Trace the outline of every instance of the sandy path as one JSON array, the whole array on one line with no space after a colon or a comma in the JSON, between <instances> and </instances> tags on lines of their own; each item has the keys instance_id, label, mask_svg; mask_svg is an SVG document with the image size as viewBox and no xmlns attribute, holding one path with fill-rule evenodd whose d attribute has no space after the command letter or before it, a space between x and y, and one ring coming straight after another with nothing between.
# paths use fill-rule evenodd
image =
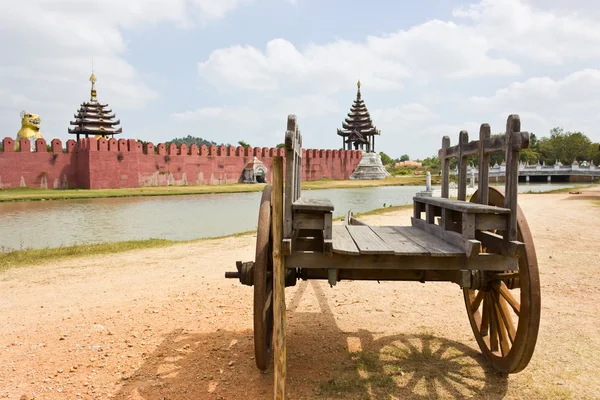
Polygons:
<instances>
[{"instance_id":1,"label":"sandy path","mask_svg":"<svg viewBox=\"0 0 600 400\"><path fill-rule=\"evenodd\" d=\"M224 272L235 268L235 261L254 259L254 237L250 235L122 254L75 259L54 264L9 270L0 275L0 398L73 399L246 399L272 397L272 368L263 374L254 367L252 335L252 289L223 278ZM600 208L587 201L578 201L568 194L520 195L520 202L532 230L538 255L542 287L542 324L535 354L526 371L506 378L488 368L471 333L459 288L450 283L398 283L342 282L333 288L322 282L302 282L286 291L288 310L288 391L290 398L428 398L432 397L547 398L595 398L600 390L600 290L600 284L595 280L600 264ZM363 219L371 224L409 224L410 209ZM396 373L394 379L386 378L390 368Z\"/></svg>"}]
</instances>

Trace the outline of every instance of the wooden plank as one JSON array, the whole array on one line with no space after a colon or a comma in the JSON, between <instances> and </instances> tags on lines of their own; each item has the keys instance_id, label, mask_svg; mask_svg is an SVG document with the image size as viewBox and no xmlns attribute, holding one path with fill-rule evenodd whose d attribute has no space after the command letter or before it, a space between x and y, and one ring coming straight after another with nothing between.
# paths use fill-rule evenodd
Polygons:
<instances>
[{"instance_id":1,"label":"wooden plank","mask_svg":"<svg viewBox=\"0 0 600 400\"><path fill-rule=\"evenodd\" d=\"M497 214L475 214L475 228L478 230L506 230L508 223L508 216L504 214L499 215Z\"/></svg>"},{"instance_id":2,"label":"wooden plank","mask_svg":"<svg viewBox=\"0 0 600 400\"><path fill-rule=\"evenodd\" d=\"M453 245L421 229L411 226L394 226L393 228L408 238L414 243L429 252L429 255L433 257L451 257L464 256L465 254L464 249Z\"/></svg>"},{"instance_id":3,"label":"wooden plank","mask_svg":"<svg viewBox=\"0 0 600 400\"><path fill-rule=\"evenodd\" d=\"M406 234L392 226L371 226L371 230L384 241L386 245L393 249L395 255L431 255L430 251L411 240Z\"/></svg>"},{"instance_id":4,"label":"wooden plank","mask_svg":"<svg viewBox=\"0 0 600 400\"><path fill-rule=\"evenodd\" d=\"M310 211L323 212L331 212L334 210L334 206L328 198L318 197L312 197L302 196L292 203L292 209L295 211L302 211L306 212Z\"/></svg>"},{"instance_id":5,"label":"wooden plank","mask_svg":"<svg viewBox=\"0 0 600 400\"><path fill-rule=\"evenodd\" d=\"M309 229L324 230L324 214L309 213L305 213L293 212L293 230L302 229Z\"/></svg>"},{"instance_id":6,"label":"wooden plank","mask_svg":"<svg viewBox=\"0 0 600 400\"><path fill-rule=\"evenodd\" d=\"M459 147L458 180L458 189L457 198L460 202L466 200L467 174L467 166L468 156L463 152L463 148L468 142L468 135L467 131L461 131L459 137Z\"/></svg>"},{"instance_id":7,"label":"wooden plank","mask_svg":"<svg viewBox=\"0 0 600 400\"><path fill-rule=\"evenodd\" d=\"M273 262L273 287L274 351L274 398L283 400L285 397L285 389L287 369L286 360L286 342L285 331L286 317L285 288L285 258L281 251L283 234L283 159L280 155L273 158L272 170L273 174L272 208Z\"/></svg>"},{"instance_id":8,"label":"wooden plank","mask_svg":"<svg viewBox=\"0 0 600 400\"><path fill-rule=\"evenodd\" d=\"M490 158L490 154L485 152L485 141L490 138L491 132L490 124L482 124L480 128L479 143L479 153L478 157L479 161L478 203L486 205L488 204L489 178Z\"/></svg>"},{"instance_id":9,"label":"wooden plank","mask_svg":"<svg viewBox=\"0 0 600 400\"><path fill-rule=\"evenodd\" d=\"M333 253L353 255L357 255L361 253L360 252L357 247L345 226L341 225L337 225L332 227L333 243Z\"/></svg>"},{"instance_id":10,"label":"wooden plank","mask_svg":"<svg viewBox=\"0 0 600 400\"><path fill-rule=\"evenodd\" d=\"M369 270L430 270L449 271L472 270L497 271L516 271L518 267L518 259L494 254L482 254L477 257L469 258L462 256L448 257L408 256L373 254L361 254L360 256L334 253L330 256L319 252L293 252L291 256L286 257L286 268L327 269L332 268L344 270L348 269Z\"/></svg>"},{"instance_id":11,"label":"wooden plank","mask_svg":"<svg viewBox=\"0 0 600 400\"><path fill-rule=\"evenodd\" d=\"M434 235L448 243L463 249L467 257L474 257L480 253L481 248L481 244L478 240L464 238L463 236L455 232L446 231L437 225L427 224L425 221L411 218L412 225Z\"/></svg>"},{"instance_id":12,"label":"wooden plank","mask_svg":"<svg viewBox=\"0 0 600 400\"><path fill-rule=\"evenodd\" d=\"M373 232L369 226L360 226L350 225L346 227L361 254L394 254L394 251Z\"/></svg>"},{"instance_id":13,"label":"wooden plank","mask_svg":"<svg viewBox=\"0 0 600 400\"><path fill-rule=\"evenodd\" d=\"M462 216L462 234L464 238L469 239L474 239L475 237L475 219L476 215L475 214L471 214L463 213Z\"/></svg>"},{"instance_id":14,"label":"wooden plank","mask_svg":"<svg viewBox=\"0 0 600 400\"><path fill-rule=\"evenodd\" d=\"M471 213L508 214L510 214L511 210L507 208L498 207L465 201L454 200L442 198L420 197L415 196L412 201L434 205L443 209L445 208L460 212Z\"/></svg>"},{"instance_id":15,"label":"wooden plank","mask_svg":"<svg viewBox=\"0 0 600 400\"><path fill-rule=\"evenodd\" d=\"M481 231L477 231L475 237L476 239L480 241L482 246L486 248L488 253L495 253L510 257L519 257L521 253L525 251L525 245L523 242L515 241L506 242L502 236L491 232Z\"/></svg>"}]
</instances>

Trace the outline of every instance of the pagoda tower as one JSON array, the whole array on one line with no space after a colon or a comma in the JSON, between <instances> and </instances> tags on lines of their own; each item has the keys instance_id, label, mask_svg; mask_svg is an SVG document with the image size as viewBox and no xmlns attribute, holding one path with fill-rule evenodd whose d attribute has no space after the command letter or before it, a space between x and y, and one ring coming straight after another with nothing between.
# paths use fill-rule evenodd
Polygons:
<instances>
[{"instance_id":1,"label":"pagoda tower","mask_svg":"<svg viewBox=\"0 0 600 400\"><path fill-rule=\"evenodd\" d=\"M74 125L74 128L68 128L68 134L75 134L78 142L82 134L86 138L94 134L96 138L104 137L105 138L112 137L116 134L122 133L122 128L116 126L120 124L120 120L114 120L115 116L111 109L107 108L108 104L98 103L95 85L97 79L93 71L90 77L91 87L91 94L90 101L82 103L78 111L74 116L75 120L70 122L70 125Z\"/></svg>"},{"instance_id":2,"label":"pagoda tower","mask_svg":"<svg viewBox=\"0 0 600 400\"><path fill-rule=\"evenodd\" d=\"M364 150L368 153L375 152L375 135L380 135L380 131L372 123L370 115L362 98L360 90L361 85L360 80L356 83L358 88L356 98L347 117L342 124L343 129L338 129L337 134L343 137L343 150L359 149Z\"/></svg>"}]
</instances>

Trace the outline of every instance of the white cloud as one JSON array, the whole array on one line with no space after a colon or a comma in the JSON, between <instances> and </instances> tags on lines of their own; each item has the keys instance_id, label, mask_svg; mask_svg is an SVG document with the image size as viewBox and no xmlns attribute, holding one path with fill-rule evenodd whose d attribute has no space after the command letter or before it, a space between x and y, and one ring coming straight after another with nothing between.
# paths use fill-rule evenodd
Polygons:
<instances>
[{"instance_id":1,"label":"white cloud","mask_svg":"<svg viewBox=\"0 0 600 400\"><path fill-rule=\"evenodd\" d=\"M217 50L211 53L207 60L199 63L199 74L213 85L252 90L273 91L291 87L296 90L332 93L345 89L349 81L355 80L360 72L361 79L368 81L371 89L381 91L401 89L405 79L420 79L434 77L454 78L493 75L519 75L520 66L503 58L489 56L491 45L488 39L469 27L433 20L405 31L379 37L369 36L364 43L339 40L321 45L311 44L300 50L293 43L281 38L270 40L263 51L254 47L237 45Z\"/></svg>"},{"instance_id":2,"label":"white cloud","mask_svg":"<svg viewBox=\"0 0 600 400\"><path fill-rule=\"evenodd\" d=\"M53 137L65 132L69 121L80 102L88 98L90 86L88 80L93 56L96 68L99 101L109 101L114 110L142 108L160 95L144 81L134 66L123 59L128 45L122 34L123 29L147 29L157 22L167 22L183 26L219 19L239 6L252 0L103 0L29 0L25 3L7 0L0 2L0 36L2 40L2 56L0 60L0 85L9 95L0 97L0 126L4 127L5 135L14 136L20 124L18 115L22 107L41 115L43 120L42 131Z\"/></svg>"},{"instance_id":3,"label":"white cloud","mask_svg":"<svg viewBox=\"0 0 600 400\"><path fill-rule=\"evenodd\" d=\"M281 38L268 41L263 48L239 44L215 50L198 64L199 74L206 82L227 93L261 97L261 101L250 107L257 113L267 114L257 131L276 131L274 121L283 120L289 112L297 113L306 140L336 147L335 129L339 127L352 100L347 93L359 75L367 90L378 93L366 99L375 124L382 132L378 147L394 156L407 153L414 157L424 157L437 152L443 135L449 135L454 142L461 130L467 129L475 139L481 123L490 123L494 132L503 132L507 116L513 112L521 115L524 130L544 135L554 126L583 130L595 141L600 139L594 130L599 123L594 105L600 102L597 83L597 71L588 69L600 60L600 26L593 20L595 1L574 0L568 4L555 0L482 0L455 10L451 21L432 20L385 35L368 36L358 41L340 40L303 45ZM294 95L313 100L289 105L290 110L281 107L282 99L292 99ZM313 111L319 107L323 109L319 116ZM322 106L319 101L331 104L330 108Z\"/></svg>"},{"instance_id":4,"label":"white cloud","mask_svg":"<svg viewBox=\"0 0 600 400\"><path fill-rule=\"evenodd\" d=\"M572 9L566 9L563 1L562 9L553 11L536 8L536 4L547 5L547 0L528 3L521 0L482 0L481 2L454 10L454 16L467 19L474 23L473 29L487 38L496 50L508 56L516 56L552 64L568 62L572 59L583 60L597 59L600 55L600 47L597 43L600 39L600 26L597 21ZM591 8L596 4L590 2Z\"/></svg>"},{"instance_id":5,"label":"white cloud","mask_svg":"<svg viewBox=\"0 0 600 400\"><path fill-rule=\"evenodd\" d=\"M480 109L519 113L524 121L527 121L527 126L522 125L523 129L543 135L547 135L550 129L557 126L562 126L566 129L583 131L595 140L600 140L597 127L600 126L600 115L597 111L600 103L600 69L587 69L572 73L561 79L556 80L548 77L534 77L521 82L516 82L505 88L500 89L490 96L475 96L470 99L472 105Z\"/></svg>"}]
</instances>

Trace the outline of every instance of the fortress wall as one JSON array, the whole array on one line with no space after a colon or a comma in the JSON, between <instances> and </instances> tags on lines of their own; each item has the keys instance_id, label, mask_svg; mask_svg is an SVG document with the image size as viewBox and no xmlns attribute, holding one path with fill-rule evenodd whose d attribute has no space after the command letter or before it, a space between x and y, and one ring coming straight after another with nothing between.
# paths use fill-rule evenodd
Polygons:
<instances>
[{"instance_id":1,"label":"fortress wall","mask_svg":"<svg viewBox=\"0 0 600 400\"><path fill-rule=\"evenodd\" d=\"M23 186L41 188L59 188L80 187L78 168L78 154L74 152L75 148L75 141L67 141L67 152L63 154L62 143L59 139L52 140L50 152L46 150L47 142L43 139L38 139L33 144L37 151L32 152L30 140L21 139L18 144L19 150L15 152L15 141L11 138L6 138L2 142L4 150L0 152L0 188L16 187Z\"/></svg>"},{"instance_id":2,"label":"fortress wall","mask_svg":"<svg viewBox=\"0 0 600 400\"><path fill-rule=\"evenodd\" d=\"M273 157L277 155L284 156L285 150L273 148L246 148L241 147L172 145L146 143L145 145L132 139L81 139L78 145L71 139L66 144L67 152L63 154L61 140L53 139L51 152L46 151L46 143L41 139L36 142L37 152L29 151L29 140L21 140L20 151L14 151L14 139L7 138L3 140L5 150L0 153L0 187L12 187L21 185L24 180L24 186L53 188L74 187L97 189L152 186L218 184L241 183L244 166L256 156L265 166L269 172L268 181L272 180L270 175ZM303 149L303 180L334 179L348 179L361 157L361 151L350 151ZM42 179L45 175L47 183L45 187ZM55 184L57 178L60 185Z\"/></svg>"}]
</instances>

